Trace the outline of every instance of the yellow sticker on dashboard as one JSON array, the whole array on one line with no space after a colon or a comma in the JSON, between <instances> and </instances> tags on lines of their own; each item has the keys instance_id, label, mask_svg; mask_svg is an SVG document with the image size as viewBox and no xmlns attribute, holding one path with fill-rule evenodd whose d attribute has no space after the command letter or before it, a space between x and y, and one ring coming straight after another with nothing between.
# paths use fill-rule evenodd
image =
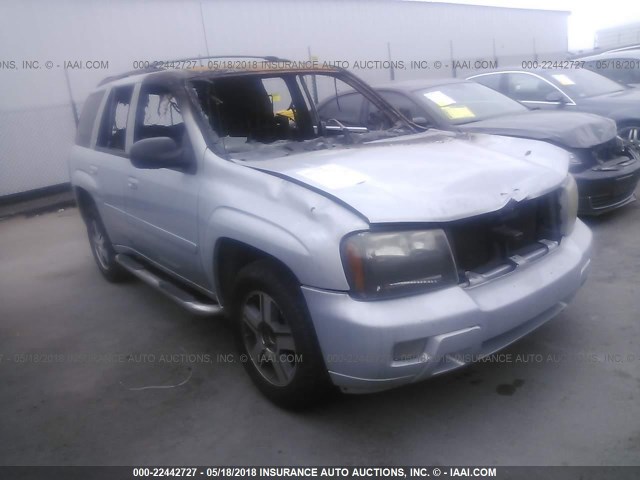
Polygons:
<instances>
[{"instance_id":1,"label":"yellow sticker on dashboard","mask_svg":"<svg viewBox=\"0 0 640 480\"><path fill-rule=\"evenodd\" d=\"M449 118L453 120L469 118L474 118L475 114L468 107L464 106L446 106L440 108Z\"/></svg>"},{"instance_id":2,"label":"yellow sticker on dashboard","mask_svg":"<svg viewBox=\"0 0 640 480\"><path fill-rule=\"evenodd\" d=\"M456 101L444 93L440 91L432 91L424 93L425 97L436 104L436 105L440 107L444 107L456 103Z\"/></svg>"}]
</instances>

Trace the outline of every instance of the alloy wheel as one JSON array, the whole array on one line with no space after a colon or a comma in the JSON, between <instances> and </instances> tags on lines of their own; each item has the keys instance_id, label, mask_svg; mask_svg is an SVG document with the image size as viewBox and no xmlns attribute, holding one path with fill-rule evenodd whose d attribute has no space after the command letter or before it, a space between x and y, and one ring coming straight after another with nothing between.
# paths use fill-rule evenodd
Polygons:
<instances>
[{"instance_id":1,"label":"alloy wheel","mask_svg":"<svg viewBox=\"0 0 640 480\"><path fill-rule=\"evenodd\" d=\"M97 223L98 222L94 219L91 224L92 233L91 237L94 250L96 254L97 259L103 269L108 270L109 266L109 252L106 245L106 239Z\"/></svg>"},{"instance_id":2,"label":"alloy wheel","mask_svg":"<svg viewBox=\"0 0 640 480\"><path fill-rule=\"evenodd\" d=\"M242 306L242 318L241 323L243 343L250 360L262 377L274 386L283 387L291 382L296 372L296 347L291 329L277 304L271 296L261 291L254 291L247 296Z\"/></svg>"}]
</instances>

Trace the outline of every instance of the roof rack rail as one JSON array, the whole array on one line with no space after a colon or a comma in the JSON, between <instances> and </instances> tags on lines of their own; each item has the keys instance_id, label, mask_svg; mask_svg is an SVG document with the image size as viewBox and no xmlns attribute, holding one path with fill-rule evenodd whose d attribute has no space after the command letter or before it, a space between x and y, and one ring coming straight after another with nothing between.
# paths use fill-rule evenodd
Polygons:
<instances>
[{"instance_id":1,"label":"roof rack rail","mask_svg":"<svg viewBox=\"0 0 640 480\"><path fill-rule=\"evenodd\" d=\"M107 83L117 80L125 78L131 76L140 74L156 72L164 70L164 69L154 66L150 66L142 69L131 70L121 74L110 76L105 78L98 83L98 86L101 86Z\"/></svg>"},{"instance_id":2,"label":"roof rack rail","mask_svg":"<svg viewBox=\"0 0 640 480\"><path fill-rule=\"evenodd\" d=\"M245 55L216 55L212 56L201 56L191 57L169 60L164 63L174 63L184 61L190 61L212 59L218 59L241 58L246 58L250 59L252 58L261 59L265 60L269 62L290 62L290 60L274 56Z\"/></svg>"},{"instance_id":3,"label":"roof rack rail","mask_svg":"<svg viewBox=\"0 0 640 480\"><path fill-rule=\"evenodd\" d=\"M281 58L274 56L240 55L218 55L214 56L202 56L190 57L154 62L156 64L142 69L132 70L120 74L107 77L102 80L98 83L98 87L107 83L134 75L162 71L168 69L163 65L168 65L174 63L190 61L215 59L250 58L262 59L268 62L290 62L290 60Z\"/></svg>"}]
</instances>

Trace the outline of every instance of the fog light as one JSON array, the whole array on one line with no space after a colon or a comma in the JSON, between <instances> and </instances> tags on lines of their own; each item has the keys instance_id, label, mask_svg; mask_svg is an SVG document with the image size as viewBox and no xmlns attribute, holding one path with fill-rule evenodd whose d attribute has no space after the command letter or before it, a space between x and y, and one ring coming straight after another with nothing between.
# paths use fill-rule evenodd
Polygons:
<instances>
[{"instance_id":1,"label":"fog light","mask_svg":"<svg viewBox=\"0 0 640 480\"><path fill-rule=\"evenodd\" d=\"M425 349L427 339L421 339L406 341L395 344L393 351L393 362L401 362L416 363L421 360L423 354Z\"/></svg>"}]
</instances>

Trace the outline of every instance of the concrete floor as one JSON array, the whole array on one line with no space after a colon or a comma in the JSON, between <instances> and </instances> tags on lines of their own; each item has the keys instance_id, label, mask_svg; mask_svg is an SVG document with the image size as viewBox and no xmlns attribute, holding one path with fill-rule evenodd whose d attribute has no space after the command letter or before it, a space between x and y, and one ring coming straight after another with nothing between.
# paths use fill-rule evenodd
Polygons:
<instances>
[{"instance_id":1,"label":"concrete floor","mask_svg":"<svg viewBox=\"0 0 640 480\"><path fill-rule=\"evenodd\" d=\"M505 351L520 361L477 364L459 373L377 395L341 398L309 413L290 413L274 407L255 390L239 363L225 362L220 356L234 353L232 335L220 320L194 317L139 282L112 286L101 277L90 254L84 228L76 209L30 218L13 218L0 223L0 464L80 465L155 464L385 464L470 465L640 465L640 248L640 207L637 203L604 218L588 221L595 233L595 253L591 277L566 311L531 335ZM142 387L182 384L174 388L146 389Z\"/></svg>"}]
</instances>

